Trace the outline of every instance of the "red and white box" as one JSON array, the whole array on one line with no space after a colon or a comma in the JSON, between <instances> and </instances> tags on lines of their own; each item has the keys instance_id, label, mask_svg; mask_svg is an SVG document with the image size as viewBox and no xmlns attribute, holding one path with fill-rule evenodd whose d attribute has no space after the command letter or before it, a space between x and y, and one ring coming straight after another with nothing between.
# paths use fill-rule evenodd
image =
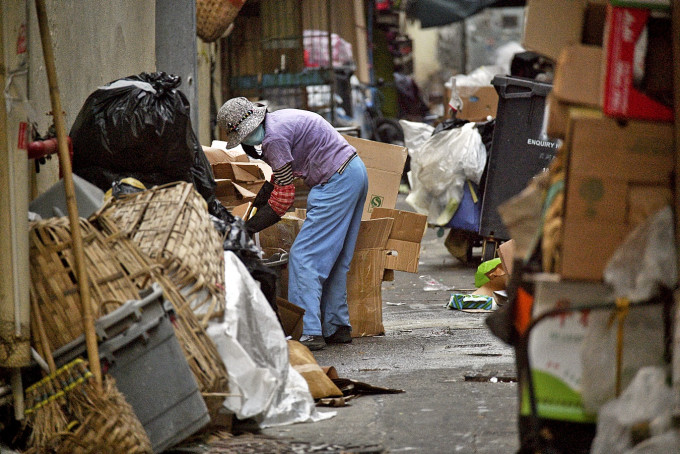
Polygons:
<instances>
[{"instance_id":1,"label":"red and white box","mask_svg":"<svg viewBox=\"0 0 680 454\"><path fill-rule=\"evenodd\" d=\"M605 40L606 62L604 78L603 111L606 115L614 117L659 121L673 121L674 116L672 107L658 101L642 90L639 85L642 73L645 78L661 78L670 77L672 65L671 54L667 56L669 61L666 71L649 73L650 68L644 63L649 61L649 52L662 52L656 47L647 42L646 28L653 13L648 9L644 9L610 6L608 11L606 36ZM654 62L666 58L665 54L654 54Z\"/></svg>"}]
</instances>

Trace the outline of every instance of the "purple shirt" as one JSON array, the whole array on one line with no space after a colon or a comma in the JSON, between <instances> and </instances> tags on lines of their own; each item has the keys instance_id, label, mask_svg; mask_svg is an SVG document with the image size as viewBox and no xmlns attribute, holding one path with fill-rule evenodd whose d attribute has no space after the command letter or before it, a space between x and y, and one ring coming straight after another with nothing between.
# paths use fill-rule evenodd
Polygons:
<instances>
[{"instance_id":1,"label":"purple shirt","mask_svg":"<svg viewBox=\"0 0 680 454\"><path fill-rule=\"evenodd\" d=\"M326 183L329 179L356 150L335 130L331 124L318 114L310 111L294 109L282 109L267 114L264 121L265 135L262 144L262 157L274 170L278 170L286 164L291 163L293 176L297 178L303 178L306 184L311 187L320 184Z\"/></svg>"}]
</instances>

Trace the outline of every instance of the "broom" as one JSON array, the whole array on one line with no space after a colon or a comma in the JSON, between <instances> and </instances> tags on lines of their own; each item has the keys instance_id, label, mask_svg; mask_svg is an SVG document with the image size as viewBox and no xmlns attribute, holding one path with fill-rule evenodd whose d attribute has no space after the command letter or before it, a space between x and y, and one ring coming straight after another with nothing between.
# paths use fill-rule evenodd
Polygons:
<instances>
[{"instance_id":1,"label":"broom","mask_svg":"<svg viewBox=\"0 0 680 454\"><path fill-rule=\"evenodd\" d=\"M32 438L34 448L43 453L46 445L54 448L55 452L76 454L96 452L101 453L152 453L151 444L143 427L130 406L114 385L113 379L109 377L103 383L89 289L89 281L85 264L74 186L55 67L53 50L47 20L47 14L44 0L35 0L37 14L57 138L59 162L63 178L76 267L76 274L82 309L82 315L87 351L91 372L87 370L82 360L57 370L46 337L38 311L33 308L43 353L47 358L51 374L30 389L31 402L36 402L30 408L34 425ZM68 423L63 428L64 420L57 414L57 409L63 411ZM33 399L33 395L41 395L41 400ZM48 417L54 417L59 421L53 422Z\"/></svg>"}]
</instances>

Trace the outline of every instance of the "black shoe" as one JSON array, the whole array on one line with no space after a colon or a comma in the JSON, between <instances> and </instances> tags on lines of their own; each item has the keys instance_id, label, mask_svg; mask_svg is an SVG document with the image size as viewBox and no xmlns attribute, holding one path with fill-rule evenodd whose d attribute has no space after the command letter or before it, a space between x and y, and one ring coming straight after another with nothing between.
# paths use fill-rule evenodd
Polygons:
<instances>
[{"instance_id":1,"label":"black shoe","mask_svg":"<svg viewBox=\"0 0 680 454\"><path fill-rule=\"evenodd\" d=\"M352 341L351 332L351 328L348 326L341 326L337 328L335 333L328 337L324 337L325 342L330 344L331 343L351 343Z\"/></svg>"},{"instance_id":2,"label":"black shoe","mask_svg":"<svg viewBox=\"0 0 680 454\"><path fill-rule=\"evenodd\" d=\"M311 351L321 350L326 347L326 343L322 336L312 335L302 335L299 342L305 346Z\"/></svg>"}]
</instances>

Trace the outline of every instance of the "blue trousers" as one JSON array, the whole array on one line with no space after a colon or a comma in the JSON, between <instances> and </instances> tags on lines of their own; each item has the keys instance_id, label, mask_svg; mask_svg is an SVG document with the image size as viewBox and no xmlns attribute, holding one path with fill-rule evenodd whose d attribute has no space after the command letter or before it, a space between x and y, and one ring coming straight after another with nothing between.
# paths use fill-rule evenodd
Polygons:
<instances>
[{"instance_id":1,"label":"blue trousers","mask_svg":"<svg viewBox=\"0 0 680 454\"><path fill-rule=\"evenodd\" d=\"M350 326L346 287L347 275L353 255L368 187L366 168L360 158L356 155L342 173L335 173L327 183L312 187L308 196L306 218L291 248L288 267L289 275L288 297L291 302L305 309L303 320L303 334L330 336L341 326Z\"/></svg>"}]
</instances>

